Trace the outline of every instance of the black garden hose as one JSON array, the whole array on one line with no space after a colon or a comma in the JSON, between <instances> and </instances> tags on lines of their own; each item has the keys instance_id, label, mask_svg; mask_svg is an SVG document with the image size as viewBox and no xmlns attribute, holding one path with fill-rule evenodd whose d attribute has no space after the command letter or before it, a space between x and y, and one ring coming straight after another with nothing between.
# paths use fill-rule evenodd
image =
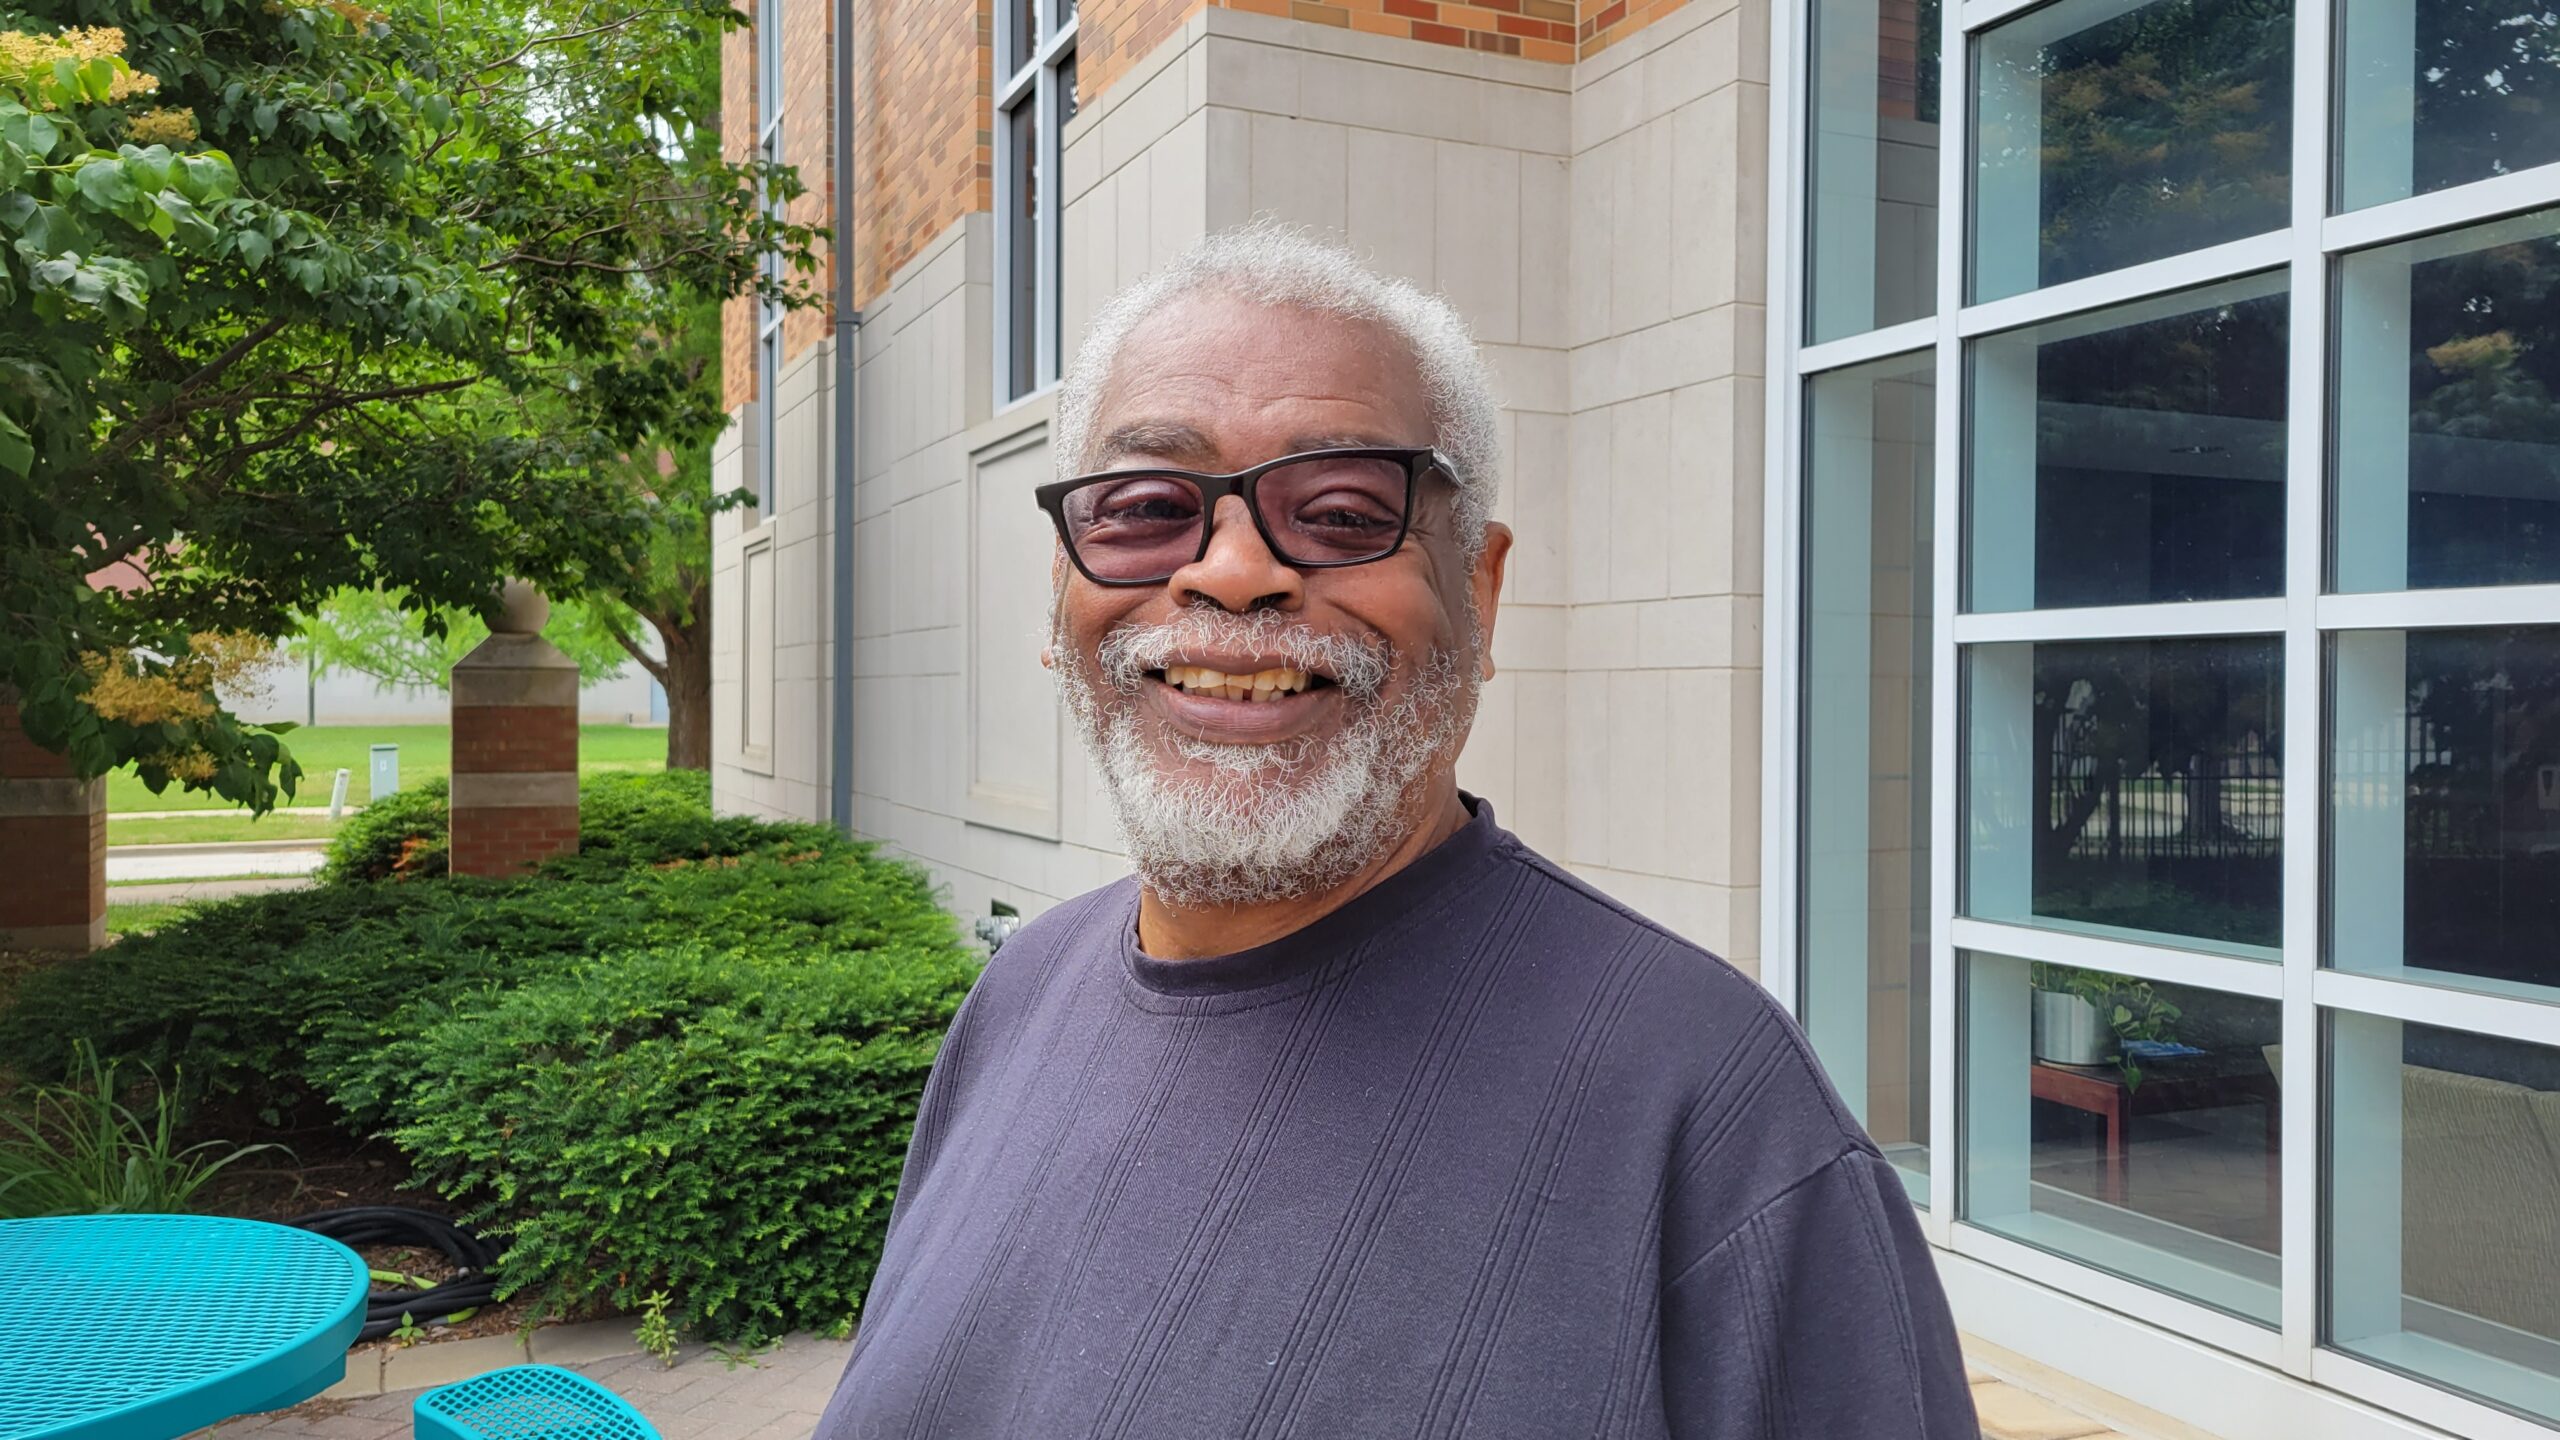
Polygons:
<instances>
[{"instance_id":1,"label":"black garden hose","mask_svg":"<svg viewBox=\"0 0 2560 1440\"><path fill-rule=\"evenodd\" d=\"M316 1212L283 1222L349 1244L396 1244L432 1248L444 1254L458 1269L453 1277L427 1290L376 1286L371 1292L359 1341L380 1339L400 1327L405 1315L420 1323L492 1303L497 1280L490 1274L498 1252L482 1236L441 1215L400 1206L354 1206Z\"/></svg>"}]
</instances>

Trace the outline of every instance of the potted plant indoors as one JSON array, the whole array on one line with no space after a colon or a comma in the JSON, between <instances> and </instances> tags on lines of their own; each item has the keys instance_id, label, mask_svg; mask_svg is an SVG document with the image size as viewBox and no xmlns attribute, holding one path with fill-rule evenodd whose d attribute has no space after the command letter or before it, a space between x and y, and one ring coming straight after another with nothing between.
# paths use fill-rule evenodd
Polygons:
<instances>
[{"instance_id":1,"label":"potted plant indoors","mask_svg":"<svg viewBox=\"0 0 2560 1440\"><path fill-rule=\"evenodd\" d=\"M2147 982L2082 968L2039 962L2031 967L2033 998L2031 1047L2036 1058L2056 1064L2082 1065L2118 1064L2129 1089L2139 1089L2143 1069L2121 1043L2131 1041L2153 1046L2176 1045L2175 1027L2183 1012Z\"/></svg>"}]
</instances>

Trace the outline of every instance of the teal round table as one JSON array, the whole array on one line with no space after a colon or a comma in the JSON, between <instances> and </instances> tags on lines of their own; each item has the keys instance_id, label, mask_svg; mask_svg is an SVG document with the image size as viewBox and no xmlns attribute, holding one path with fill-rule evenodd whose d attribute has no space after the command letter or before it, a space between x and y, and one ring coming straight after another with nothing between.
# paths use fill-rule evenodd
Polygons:
<instances>
[{"instance_id":1,"label":"teal round table","mask_svg":"<svg viewBox=\"0 0 2560 1440\"><path fill-rule=\"evenodd\" d=\"M288 1227L222 1217L113 1215L0 1222L0 1440L172 1440L233 1416L281 1408L310 1398L344 1377L346 1351L362 1325L370 1277L357 1253L331 1239Z\"/></svg>"}]
</instances>

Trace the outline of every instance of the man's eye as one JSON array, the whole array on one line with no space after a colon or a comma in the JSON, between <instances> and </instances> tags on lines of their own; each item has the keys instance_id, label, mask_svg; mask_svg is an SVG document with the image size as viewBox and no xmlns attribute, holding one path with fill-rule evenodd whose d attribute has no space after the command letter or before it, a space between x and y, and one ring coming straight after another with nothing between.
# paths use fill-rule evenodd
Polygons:
<instances>
[{"instance_id":1,"label":"man's eye","mask_svg":"<svg viewBox=\"0 0 2560 1440\"><path fill-rule=\"evenodd\" d=\"M1095 508L1097 520L1110 523L1140 524L1188 521L1196 515L1198 507L1193 497L1164 488L1132 486L1120 489L1103 498Z\"/></svg>"},{"instance_id":2,"label":"man's eye","mask_svg":"<svg viewBox=\"0 0 2560 1440\"><path fill-rule=\"evenodd\" d=\"M1367 530L1383 527L1392 529L1395 519L1373 500L1352 496L1330 496L1319 498L1300 507L1295 522L1301 526L1333 530Z\"/></svg>"}]
</instances>

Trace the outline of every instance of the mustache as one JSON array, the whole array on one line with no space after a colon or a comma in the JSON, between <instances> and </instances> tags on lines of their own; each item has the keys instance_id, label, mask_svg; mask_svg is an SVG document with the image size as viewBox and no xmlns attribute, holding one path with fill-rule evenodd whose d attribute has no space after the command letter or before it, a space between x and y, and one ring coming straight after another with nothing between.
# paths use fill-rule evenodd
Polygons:
<instances>
[{"instance_id":1,"label":"mustache","mask_svg":"<svg viewBox=\"0 0 2560 1440\"><path fill-rule=\"evenodd\" d=\"M1187 611L1171 621L1151 625L1129 624L1113 629L1099 645L1096 659L1101 678L1116 690L1133 694L1148 672L1161 669L1185 651L1227 648L1278 657L1287 667L1326 675L1355 700L1375 699L1393 671L1395 648L1382 638L1362 639L1320 631L1277 610L1257 610L1241 616L1210 607Z\"/></svg>"}]
</instances>

